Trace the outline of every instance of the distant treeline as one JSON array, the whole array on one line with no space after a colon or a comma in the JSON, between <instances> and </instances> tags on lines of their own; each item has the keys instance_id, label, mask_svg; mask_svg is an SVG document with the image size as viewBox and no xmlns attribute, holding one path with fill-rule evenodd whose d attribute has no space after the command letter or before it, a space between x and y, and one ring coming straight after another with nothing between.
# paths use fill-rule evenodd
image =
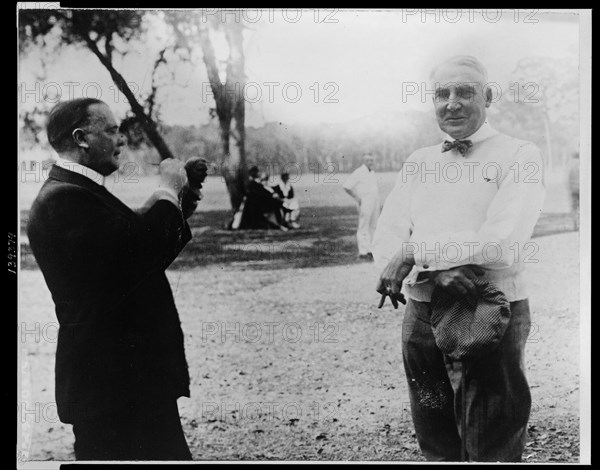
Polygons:
<instances>
[{"instance_id":1,"label":"distant treeline","mask_svg":"<svg viewBox=\"0 0 600 470\"><path fill-rule=\"evenodd\" d=\"M283 168L293 171L295 166L303 171L350 172L361 164L364 153L369 152L377 157L377 171L398 171L409 155L418 148L439 143L442 139L432 108L431 112L410 110L386 115L382 114L343 123L327 124L292 125L272 121L259 128L246 127L246 157L248 165L256 165L267 172L276 173ZM548 165L563 165L578 148L579 123L577 119L558 119L552 127L545 125L536 110L522 104L503 100L490 107L489 114L491 124L498 130L512 136L532 141L540 147ZM205 157L213 166L216 173L223 159L218 123L213 121L201 126L161 125L160 131L174 154L184 161L193 156ZM123 161L135 162L143 173L155 173L160 159L157 151L149 145L144 135L130 136L129 149L122 154ZM21 146L26 149L29 143L33 145L26 128L21 130ZM549 129L551 139L546 138ZM551 142L552 152L548 151ZM562 132L551 132L558 129Z\"/></svg>"},{"instance_id":2,"label":"distant treeline","mask_svg":"<svg viewBox=\"0 0 600 470\"><path fill-rule=\"evenodd\" d=\"M363 154L369 152L377 155L378 167L381 171L398 170L408 155L417 148L438 142L440 134L432 113L409 112L398 121L391 122L383 117L344 123L312 125L292 125L276 122L267 123L260 128L246 127L246 158L249 165L256 165L262 168L277 168L299 166L303 168L334 166L338 172L348 172L361 164ZM162 131L166 141L174 153L184 160L192 156L201 156L218 165L222 160L221 145L217 123L211 123L200 127L188 126L163 126Z\"/></svg>"},{"instance_id":3,"label":"distant treeline","mask_svg":"<svg viewBox=\"0 0 600 470\"><path fill-rule=\"evenodd\" d=\"M399 170L405 159L417 148L439 142L440 132L431 113L411 111L402 115L402 119L392 119L383 116L343 123L311 125L292 125L276 122L267 123L260 128L246 127L246 158L248 165L256 165L270 173L286 168L294 172L294 167L314 171L318 168L322 171L349 172L361 164L363 155L368 152L377 156L377 170L385 171ZM223 160L222 149L217 122L212 122L202 126L161 126L161 131L167 143L175 155L184 160L194 156L202 156L217 168ZM126 157L151 171L159 160L158 153L141 140L135 147L131 145Z\"/></svg>"},{"instance_id":4,"label":"distant treeline","mask_svg":"<svg viewBox=\"0 0 600 470\"><path fill-rule=\"evenodd\" d=\"M432 108L430 112L412 110L391 115L374 116L344 123L304 125L292 125L276 122L267 123L260 128L246 127L246 156L248 165L256 165L267 171L285 167L293 170L293 166L312 171L319 167L325 171L350 172L362 163L362 156L367 152L376 154L378 171L398 171L409 155L418 148L439 143L443 135L439 129ZM222 160L222 150L217 122L200 126L162 126L162 132L173 153L183 160L196 156L204 157L217 167ZM489 111L490 122L498 130L514 137L535 142L548 160L548 141L541 120L536 120L529 109L516 103L501 103L495 110L493 105ZM578 122L560 122L561 133L552 132L552 165L563 165L578 147ZM134 162L144 158L146 163L156 163L160 160L156 152L148 149L142 144L143 151L129 153Z\"/></svg>"}]
</instances>

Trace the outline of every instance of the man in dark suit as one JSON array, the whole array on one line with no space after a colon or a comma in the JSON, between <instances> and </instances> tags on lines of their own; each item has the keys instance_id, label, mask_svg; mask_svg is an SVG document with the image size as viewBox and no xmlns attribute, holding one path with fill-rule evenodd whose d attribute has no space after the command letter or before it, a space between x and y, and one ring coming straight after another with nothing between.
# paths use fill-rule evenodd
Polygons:
<instances>
[{"instance_id":1,"label":"man in dark suit","mask_svg":"<svg viewBox=\"0 0 600 470\"><path fill-rule=\"evenodd\" d=\"M60 327L57 344L55 371L56 400L60 421L73 424L76 459L83 460L186 460L191 458L179 418L177 398L189 395L189 378L179 317L165 270L191 238L191 231L182 213L192 213L187 206L196 202L180 201L179 195L186 180L182 162L171 159L161 162L160 185L152 197L155 202L143 212L135 212L106 190L102 184L104 178L117 170L119 153L125 142L111 111L105 103L94 99L78 99L58 104L49 115L47 128L48 140L61 157L51 170L31 208L27 230L32 250L52 295Z\"/></svg>"}]
</instances>

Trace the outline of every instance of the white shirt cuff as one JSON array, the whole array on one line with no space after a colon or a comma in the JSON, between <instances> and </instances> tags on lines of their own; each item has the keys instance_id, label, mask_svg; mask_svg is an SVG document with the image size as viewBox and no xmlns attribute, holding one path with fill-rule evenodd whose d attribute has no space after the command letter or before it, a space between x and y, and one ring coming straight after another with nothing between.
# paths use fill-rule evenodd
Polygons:
<instances>
[{"instance_id":1,"label":"white shirt cuff","mask_svg":"<svg viewBox=\"0 0 600 470\"><path fill-rule=\"evenodd\" d=\"M423 269L421 266L415 265L412 270L409 274L404 281L408 286L412 286L422 284L428 281L427 279L418 280L418 277L421 272L430 272L432 269Z\"/></svg>"}]
</instances>

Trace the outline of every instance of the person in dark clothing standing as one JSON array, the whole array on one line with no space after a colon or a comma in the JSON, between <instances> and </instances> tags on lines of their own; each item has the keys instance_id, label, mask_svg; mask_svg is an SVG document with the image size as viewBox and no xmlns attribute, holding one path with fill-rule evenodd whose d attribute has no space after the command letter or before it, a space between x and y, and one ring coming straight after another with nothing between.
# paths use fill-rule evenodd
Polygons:
<instances>
[{"instance_id":1,"label":"person in dark clothing standing","mask_svg":"<svg viewBox=\"0 0 600 470\"><path fill-rule=\"evenodd\" d=\"M60 157L31 207L27 230L31 248L52 295L59 324L55 370L55 389L58 414L61 422L73 424L75 455L78 460L190 460L191 456L180 422L176 399L189 395L189 376L180 321L165 270L191 238L191 231L183 214L191 215L196 201L179 197L187 180L182 161L166 159L160 164L160 186L152 196L153 204L140 213L131 209L103 187L104 178L118 169L119 153L126 142L110 109L103 101L85 98L59 103L50 113L47 126L48 140Z\"/></svg>"}]
</instances>

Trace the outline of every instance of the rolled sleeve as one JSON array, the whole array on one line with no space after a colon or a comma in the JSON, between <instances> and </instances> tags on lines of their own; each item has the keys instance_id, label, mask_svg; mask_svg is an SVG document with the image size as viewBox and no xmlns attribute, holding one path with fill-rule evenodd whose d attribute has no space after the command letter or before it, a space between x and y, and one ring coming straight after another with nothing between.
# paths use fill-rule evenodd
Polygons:
<instances>
[{"instance_id":1,"label":"rolled sleeve","mask_svg":"<svg viewBox=\"0 0 600 470\"><path fill-rule=\"evenodd\" d=\"M404 165L398 176L394 187L386 199L381 213L378 219L377 225L373 240L373 255L377 269L381 272L387 264L398 252L410 238L413 226L410 214L411 187L415 176L405 171L406 166ZM412 162L413 159L411 155L406 162Z\"/></svg>"}]
</instances>

